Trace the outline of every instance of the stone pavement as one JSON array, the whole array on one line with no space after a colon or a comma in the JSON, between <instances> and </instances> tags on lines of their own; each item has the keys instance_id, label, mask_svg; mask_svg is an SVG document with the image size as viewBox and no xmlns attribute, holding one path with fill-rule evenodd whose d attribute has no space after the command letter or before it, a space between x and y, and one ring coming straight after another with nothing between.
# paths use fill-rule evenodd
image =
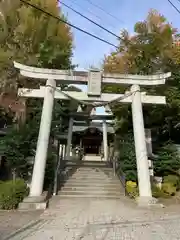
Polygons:
<instances>
[{"instance_id":1,"label":"stone pavement","mask_svg":"<svg viewBox=\"0 0 180 240\"><path fill-rule=\"evenodd\" d=\"M29 224L31 222L35 222L33 221L38 220L43 212L41 211L15 211L6 211L0 210L0 240L1 240L8 236L19 229L23 227L22 226Z\"/></svg>"},{"instance_id":2,"label":"stone pavement","mask_svg":"<svg viewBox=\"0 0 180 240\"><path fill-rule=\"evenodd\" d=\"M56 200L41 216L41 221L35 225L18 235L10 239L15 240L62 240L120 240L163 240L171 240L180 239L180 209L176 205L175 207L147 209L140 209L133 204L127 201L113 200L89 200L80 198L72 200L70 199L61 199L57 196Z\"/></svg>"}]
</instances>

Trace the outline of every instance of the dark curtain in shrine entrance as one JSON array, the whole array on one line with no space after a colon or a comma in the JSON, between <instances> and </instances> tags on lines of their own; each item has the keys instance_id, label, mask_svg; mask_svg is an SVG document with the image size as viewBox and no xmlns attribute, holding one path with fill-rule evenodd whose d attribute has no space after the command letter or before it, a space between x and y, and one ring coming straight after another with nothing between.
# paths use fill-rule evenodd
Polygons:
<instances>
[{"instance_id":1,"label":"dark curtain in shrine entrance","mask_svg":"<svg viewBox=\"0 0 180 240\"><path fill-rule=\"evenodd\" d=\"M103 138L102 135L101 131L100 131L96 128L91 128L87 129L82 138L82 142L85 156L86 155L89 154L93 154L98 155L100 154L100 150Z\"/></svg>"}]
</instances>

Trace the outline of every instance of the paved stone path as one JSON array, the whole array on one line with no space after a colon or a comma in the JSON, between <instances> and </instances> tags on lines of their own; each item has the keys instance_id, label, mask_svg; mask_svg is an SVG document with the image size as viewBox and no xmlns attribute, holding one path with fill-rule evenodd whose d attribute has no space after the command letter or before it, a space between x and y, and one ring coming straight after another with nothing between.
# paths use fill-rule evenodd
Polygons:
<instances>
[{"instance_id":1,"label":"paved stone path","mask_svg":"<svg viewBox=\"0 0 180 240\"><path fill-rule=\"evenodd\" d=\"M43 212L44 211L6 211L0 210L0 240L4 239L11 234L21 228L23 227L21 226L27 225L31 222L33 222L36 220L38 220Z\"/></svg>"},{"instance_id":2,"label":"paved stone path","mask_svg":"<svg viewBox=\"0 0 180 240\"><path fill-rule=\"evenodd\" d=\"M56 200L49 209L44 212L41 217L41 221L36 225L16 236L11 240L19 240L23 239L28 240L79 240L136 240L180 240L180 209L176 207L160 209L159 208L151 210L137 208L135 205L124 201L116 200L95 200L77 199L73 200L67 199L56 199Z\"/></svg>"}]
</instances>

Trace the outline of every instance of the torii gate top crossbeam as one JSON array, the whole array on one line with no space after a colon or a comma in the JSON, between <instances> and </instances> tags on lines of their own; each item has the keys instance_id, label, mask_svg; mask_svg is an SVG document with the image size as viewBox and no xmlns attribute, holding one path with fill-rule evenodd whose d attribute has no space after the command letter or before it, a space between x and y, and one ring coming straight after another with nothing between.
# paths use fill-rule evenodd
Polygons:
<instances>
[{"instance_id":1,"label":"torii gate top crossbeam","mask_svg":"<svg viewBox=\"0 0 180 240\"><path fill-rule=\"evenodd\" d=\"M67 84L87 84L89 79L89 74L92 72L100 72L101 74L101 80L103 84L122 84L131 85L135 84L142 85L156 85L165 84L165 82L166 78L170 77L172 73L159 74L153 75L147 76L149 75L140 75L118 74L109 74L94 70L90 71L91 72L81 71L61 70L49 69L45 69L33 67L31 67L15 62L14 61L14 65L17 69L21 69L20 70L21 75L32 78L39 79L54 79Z\"/></svg>"}]
</instances>

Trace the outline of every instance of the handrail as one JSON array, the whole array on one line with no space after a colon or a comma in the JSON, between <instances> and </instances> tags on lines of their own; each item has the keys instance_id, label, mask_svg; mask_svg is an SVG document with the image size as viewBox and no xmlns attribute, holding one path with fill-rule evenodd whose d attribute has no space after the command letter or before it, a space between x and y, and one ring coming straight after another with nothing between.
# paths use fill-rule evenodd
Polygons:
<instances>
[{"instance_id":1,"label":"handrail","mask_svg":"<svg viewBox=\"0 0 180 240\"><path fill-rule=\"evenodd\" d=\"M59 184L59 177L63 171L65 166L65 161L62 156L58 158L57 166L56 167L54 176L54 180L53 193L54 196L57 195Z\"/></svg>"},{"instance_id":2,"label":"handrail","mask_svg":"<svg viewBox=\"0 0 180 240\"><path fill-rule=\"evenodd\" d=\"M120 165L119 158L119 151L116 150L114 145L113 150L111 156L109 157L111 165L112 165L114 173L114 175L116 175L119 179L121 183L123 188L124 188L125 194L126 195L127 195L126 186L126 176L122 169Z\"/></svg>"},{"instance_id":3,"label":"handrail","mask_svg":"<svg viewBox=\"0 0 180 240\"><path fill-rule=\"evenodd\" d=\"M57 165L55 170L54 179L53 194L54 196L57 195L58 190L59 186L59 179L63 173L66 166L66 163L67 159L65 158L63 158L62 154L58 159ZM82 160L82 151L78 151L80 152L76 155L79 162L80 161Z\"/></svg>"}]
</instances>

